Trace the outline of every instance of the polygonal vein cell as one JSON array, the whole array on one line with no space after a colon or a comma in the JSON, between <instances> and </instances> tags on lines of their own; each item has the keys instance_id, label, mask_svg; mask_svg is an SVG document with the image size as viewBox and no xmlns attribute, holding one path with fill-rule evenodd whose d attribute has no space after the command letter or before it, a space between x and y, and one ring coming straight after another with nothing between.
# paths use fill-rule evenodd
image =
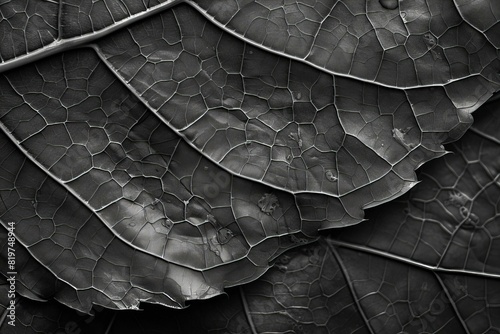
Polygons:
<instances>
[{"instance_id":1,"label":"polygonal vein cell","mask_svg":"<svg viewBox=\"0 0 500 334\"><path fill-rule=\"evenodd\" d=\"M448 98L450 92L442 88L425 88L404 92L346 78L337 78L290 59L270 54L242 42L216 28L187 6L179 6L152 19L148 26L136 25L98 43L97 50L122 79L171 127L177 131L203 154L233 173L294 193L322 193L337 197L350 215L357 218L362 216L361 208L373 206L389 200L409 189L416 181L413 170L429 159L443 154L442 141L459 136L471 122L469 102L456 105ZM483 98L488 90L483 86L479 99ZM468 102L477 101L475 95Z\"/></svg>"}]
</instances>

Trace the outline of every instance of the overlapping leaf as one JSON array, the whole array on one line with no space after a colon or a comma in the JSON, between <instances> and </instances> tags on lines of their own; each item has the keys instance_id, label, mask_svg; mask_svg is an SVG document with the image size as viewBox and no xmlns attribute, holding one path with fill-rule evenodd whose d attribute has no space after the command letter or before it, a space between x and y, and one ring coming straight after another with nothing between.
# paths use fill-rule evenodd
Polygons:
<instances>
[{"instance_id":1,"label":"overlapping leaf","mask_svg":"<svg viewBox=\"0 0 500 334\"><path fill-rule=\"evenodd\" d=\"M470 113L489 94L478 78L469 78L482 93L468 98L470 105L457 108L451 92L439 87L415 89L404 92L327 74L295 61L269 54L237 40L213 26L187 7L178 6L173 10L153 18L146 24L136 25L99 42L95 48L132 90L166 122L204 154L233 173L297 194L299 201L304 200L303 192L327 194L338 198L349 215L356 219L362 218L361 209L385 202L403 193L416 182L413 170L429 159L443 154L442 141L458 138L472 120Z\"/></svg>"},{"instance_id":2,"label":"overlapping leaf","mask_svg":"<svg viewBox=\"0 0 500 334\"><path fill-rule=\"evenodd\" d=\"M29 333L54 331L61 327L89 334L106 328L107 333L163 333L168 318L168 333L396 333L404 332L409 333L488 333L497 331L500 327L496 315L499 309L500 285L497 279L458 274L437 273L382 256L334 246L324 241L289 252L279 258L274 267L258 280L245 286L240 291L230 288L228 297L222 296L183 310L173 310L145 305L144 311L131 313L121 312L110 315L109 311L99 308L92 317L79 315L59 305L53 305L49 308L41 308L40 303L23 298L17 303L23 320L20 325Z\"/></svg>"},{"instance_id":3,"label":"overlapping leaf","mask_svg":"<svg viewBox=\"0 0 500 334\"><path fill-rule=\"evenodd\" d=\"M216 1L188 0L186 2L216 22L222 28L269 50L281 54L286 54L336 74L351 76L392 86L409 87L424 85L443 84L473 75L479 75L497 82L498 64L497 54L500 8L490 1L419 0L415 2L403 1L368 1L358 0L345 3L337 0L321 1L298 1L261 3L257 1L223 0ZM2 43L0 68L9 69L37 58L90 41L182 2L177 0L139 2L110 0L93 2L87 0L78 2L63 0L57 2L44 2L12 1L2 4L3 15L0 21Z\"/></svg>"},{"instance_id":4,"label":"overlapping leaf","mask_svg":"<svg viewBox=\"0 0 500 334\"><path fill-rule=\"evenodd\" d=\"M183 310L169 310L147 306L144 313L110 315L99 308L94 317L83 317L58 306L42 310L34 308L37 303L22 298L18 303L22 316L29 320L22 324L28 330L54 330L64 327L89 332L99 326L107 328L109 334L132 330L136 333L162 333L165 318L175 322L168 332L179 333L382 333L490 333L500 330L497 314L500 308L500 275L498 261L494 261L498 246L498 190L498 154L500 143L497 138L498 116L491 113L498 110L497 103L484 106L478 124L456 144L450 146L454 153L425 166L421 173L423 180L407 195L370 212L368 216L373 222L343 229L320 242L288 252L277 259L273 268L255 282L244 286L241 290L229 290L229 298L223 297ZM469 236L469 264L458 261L450 264L442 254L437 262L431 250L441 245L459 256L464 234ZM457 202L465 198L457 191L468 191L474 203L460 202L469 207L469 215L456 220ZM475 214L488 216L483 222L474 220ZM452 197L441 201L450 193L450 184L456 188ZM404 253L410 245L416 251L414 256ZM407 233L416 227L421 233ZM481 242L474 242L474 235L480 236ZM492 211L483 209L489 205L496 208ZM438 207L431 202L447 202ZM427 254L429 258L417 257L419 253ZM478 187L478 182L486 182L487 186ZM34 322L37 316L46 321ZM428 245L421 253L417 250ZM475 178L468 176L473 170ZM425 209L417 210L425 203ZM482 238L487 233L489 240ZM478 257L481 253L489 256Z\"/></svg>"},{"instance_id":5,"label":"overlapping leaf","mask_svg":"<svg viewBox=\"0 0 500 334\"><path fill-rule=\"evenodd\" d=\"M398 87L444 84L469 76L480 75L498 83L498 20L500 16L500 8L491 1L471 1L435 0L401 1L394 0L374 1L357 0L351 1L326 0L320 1L274 1L270 2L235 0L212 1L208 0L190 0L189 3L229 31L269 50L282 54L286 54L329 72Z\"/></svg>"},{"instance_id":6,"label":"overlapping leaf","mask_svg":"<svg viewBox=\"0 0 500 334\"><path fill-rule=\"evenodd\" d=\"M434 309L417 317L419 322L414 330L430 332L455 331L470 333L486 333L498 331L500 324L496 318L500 305L500 268L498 260L500 253L500 231L499 210L500 186L498 182L500 142L495 138L498 134L498 101L484 107L479 123L457 143L450 146L454 154L448 155L425 166L421 174L422 182L399 200L394 201L387 208L375 209L372 223L357 227L351 227L339 232L332 241L333 245L342 247L339 253L353 254L343 262L353 268L358 265L378 270L381 274L360 276L356 273L350 276L350 281L359 282L358 296L362 301L368 281L379 287L374 295L366 298L367 305L374 305L372 323L389 323L379 311L386 309L384 299L397 305L399 298L389 298L381 289L386 286L390 287L390 273L380 261L398 261L411 270L420 271L430 270L434 272L435 282L439 287L441 296L434 298ZM463 329L444 330L442 326L427 328L442 321L444 309L449 309ZM407 288L415 293L429 291L429 284L409 273L408 277L423 285L419 288ZM359 257L360 251L365 255ZM385 328L380 332L388 332ZM451 320L446 326L452 325Z\"/></svg>"},{"instance_id":7,"label":"overlapping leaf","mask_svg":"<svg viewBox=\"0 0 500 334\"><path fill-rule=\"evenodd\" d=\"M131 97L124 94L122 85L116 81L90 50L67 53L46 63L30 66L3 81L7 104L2 107L1 117L12 138L3 137L2 184L2 220L19 222L15 234L33 256L59 278L77 290L98 290L103 298L82 298L86 305L74 304L76 308L88 311L92 300L96 303L118 307L133 307L142 299L152 299L170 306L181 305L184 299L205 298L222 291L222 287L240 284L255 279L267 269L269 259L299 242L314 240L314 236L301 234L317 231L321 226L321 219L303 226L292 196L243 179L237 179L204 158ZM268 197L277 207L263 207ZM151 293L165 296L147 297Z\"/></svg>"},{"instance_id":8,"label":"overlapping leaf","mask_svg":"<svg viewBox=\"0 0 500 334\"><path fill-rule=\"evenodd\" d=\"M417 182L414 170L427 161L446 153L441 143L458 139L472 122L471 113L498 89L498 51L485 29L477 31L468 11L450 3L402 3L399 13L381 8L378 2L359 2L309 5L303 20L295 4L266 9L257 3L235 9L223 1L216 2L219 24L215 25L186 4L158 13L176 2L142 5L109 1L75 7L68 3L40 3L36 11L30 2L20 15L15 3L3 4L12 12L1 20L9 42L2 49L5 70L94 39L93 48L67 52L4 74L0 82L2 143L0 220L16 222L19 242L35 260L21 279L30 298L53 298L87 313L93 303L113 308L135 308L141 300L180 308L186 299L204 299L220 293L224 287L242 284L257 278L268 269L268 262L287 249L316 239L318 229L351 225L363 220L363 209L385 203L407 191ZM284 27L301 26L307 36L296 50L297 39L276 32ZM264 35L252 30L268 10ZM193 6L208 15L215 9L202 2ZM460 215L472 219L469 206L457 205ZM36 282L38 276L48 279L44 284ZM38 40L32 28L41 28ZM461 191L449 195L464 198ZM312 50L302 57L303 48ZM128 29L116 30L134 22Z\"/></svg>"},{"instance_id":9,"label":"overlapping leaf","mask_svg":"<svg viewBox=\"0 0 500 334\"><path fill-rule=\"evenodd\" d=\"M478 125L459 142L451 146L454 153L430 164L421 174L422 183L411 191L409 197L405 197L392 203L392 210L385 210L370 224L359 229L355 227L345 235L341 233L337 242L341 244L346 243L378 254L382 252L390 256L424 267L433 268L439 271L457 273L466 273L498 277L500 270L498 263L500 252L500 238L499 207L500 191L499 180L500 168L498 150L499 142L488 133L495 128L494 136L498 136L498 116L490 113L498 110L498 104L484 108L485 116Z\"/></svg>"}]
</instances>

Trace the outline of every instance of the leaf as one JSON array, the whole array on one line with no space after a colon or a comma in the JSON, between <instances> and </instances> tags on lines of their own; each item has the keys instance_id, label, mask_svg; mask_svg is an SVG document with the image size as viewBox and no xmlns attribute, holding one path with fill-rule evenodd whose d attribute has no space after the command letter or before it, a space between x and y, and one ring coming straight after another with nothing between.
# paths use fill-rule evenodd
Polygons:
<instances>
[{"instance_id":1,"label":"leaf","mask_svg":"<svg viewBox=\"0 0 500 334\"><path fill-rule=\"evenodd\" d=\"M473 227L466 218L457 222L453 214L464 197L458 195L448 199L448 211L433 203L443 202L441 193L450 193L445 184L454 184L458 190L471 189L474 182L490 179L487 187L476 187L472 208L482 208L493 200L498 201L497 160L500 142L489 134L488 129L497 129L499 119L494 112L498 109L498 102L486 104L475 118L480 120L459 142L449 146L455 153L441 158L423 167L420 173L422 181L407 194L399 199L367 212L371 222L339 230L319 242L290 251L278 257L269 271L256 281L239 289L228 289L228 296L221 296L205 302L194 304L184 310L169 310L144 304L144 312L118 313L113 316L106 309L98 308L93 316L84 316L58 305L51 307L35 307L39 303L22 297L17 305L20 318L34 319L33 314L46 321L37 322L21 321L26 330L55 331L60 327L96 333L95 326L104 326L109 334L132 330L136 333L159 333L163 331L165 318L176 323L168 327L171 333L260 333L283 332L308 333L434 333L442 332L471 333L486 333L498 331L500 327L497 317L500 297L499 267L494 255L498 245L498 213L490 210L489 217ZM469 249L470 264L484 270L475 272L462 265L446 265L446 256L440 256L441 264L432 266L432 247L448 245L449 253L460 254L456 247L464 235L472 236L469 240L474 243L475 236L482 236L486 231L490 236L490 242L481 242ZM427 247L422 251L427 257L401 256L411 243L410 236L419 243L413 246L417 255L419 247ZM490 257L473 257L486 250ZM455 223L452 236L449 232L450 220ZM413 229L420 229L420 234L408 233ZM484 209L471 212L469 219L473 213L488 212ZM427 210L417 210L423 202ZM29 272L28 268L23 268L22 273ZM477 169L482 166L483 174Z\"/></svg>"},{"instance_id":2,"label":"leaf","mask_svg":"<svg viewBox=\"0 0 500 334\"><path fill-rule=\"evenodd\" d=\"M487 111L498 111L498 102L483 109L483 117L479 123L456 144L452 144L451 148L454 154L448 155L425 166L421 173L422 182L410 192L408 196L393 202L391 210L383 210L371 224L340 233L337 242L378 254L382 253L419 266L445 272L498 277L500 270L497 259L500 253L499 229L497 208L500 195L500 185L498 181L500 166L498 159L499 142L488 135L487 129L492 125L498 130L498 118L494 113L492 118Z\"/></svg>"},{"instance_id":3,"label":"leaf","mask_svg":"<svg viewBox=\"0 0 500 334\"><path fill-rule=\"evenodd\" d=\"M500 192L498 162L499 142L492 139L485 130L494 125L498 129L498 117L490 112L499 110L497 101L481 110L479 122L474 125L474 131L467 133L461 140L450 147L454 154L446 156L423 167L420 174L422 182L401 199L389 204L387 208L374 209L372 223L341 230L331 242L339 248L341 253L361 254L345 260L346 265L363 268L368 267L381 272L379 276L372 274L368 277L350 276L352 282L372 281L374 277L384 278L371 289L359 283L359 291L380 290L391 276L378 261L369 259L384 259L402 263L413 271L432 271L442 296L435 299L433 308L429 308L429 315L421 314L419 331L443 331L436 323L444 317L438 309L450 309L464 329L460 331L471 333L484 333L497 330L500 326L493 316L498 308L500 268L496 260L500 251L498 215L498 200ZM408 279L429 289L430 285L408 273ZM366 298L366 304L375 305L381 302L380 296ZM414 293L425 289L421 288L407 288ZM373 314L381 314L375 309ZM430 330L428 326L437 326ZM359 298L367 294L361 293Z\"/></svg>"},{"instance_id":4,"label":"leaf","mask_svg":"<svg viewBox=\"0 0 500 334\"><path fill-rule=\"evenodd\" d=\"M186 309L180 310L164 308L158 305L146 304L141 312L128 310L116 311L97 306L93 315L79 313L56 302L42 303L21 297L16 304L16 327L3 325L2 332L6 334L17 333L100 333L146 333L151 334L164 333L167 326L169 333L175 334L190 333L205 333L209 331L213 333L251 333L246 318L237 289L230 297L220 296L210 300L210 309L206 309L203 304L195 304Z\"/></svg>"},{"instance_id":5,"label":"leaf","mask_svg":"<svg viewBox=\"0 0 500 334\"><path fill-rule=\"evenodd\" d=\"M500 323L496 318L500 305L500 267L497 260L499 248L498 202L500 187L498 176L500 142L487 131L498 128L498 101L485 106L476 117L480 121L459 142L449 145L453 153L423 166L419 174L422 181L401 198L367 212L370 222L334 231L326 241L305 247L300 251L288 252L277 259L275 267L257 281L243 287L251 320L257 333L293 332L298 333L365 333L487 333L499 331ZM464 206L469 214L464 217Z\"/></svg>"},{"instance_id":6,"label":"leaf","mask_svg":"<svg viewBox=\"0 0 500 334\"><path fill-rule=\"evenodd\" d=\"M21 13L6 15L2 22L8 42L1 50L3 75L0 80L2 145L0 176L1 216L4 226L15 221L17 244L25 255L27 272L20 276L24 296L37 300L55 299L82 312L89 312L93 304L122 309L135 309L142 300L178 308L187 300L212 298L228 287L247 283L261 276L277 256L286 250L316 240L323 229L353 225L363 220L363 210L389 201L406 192L418 182L414 170L427 161L445 154L443 143L459 139L472 122L471 113L498 90L498 51L494 43L458 16L468 10L444 1L443 6L402 3L399 17L393 10L382 10L377 3L352 2L350 10L341 2L323 7L324 19L313 15L311 22L320 22L318 33L305 26L315 43L329 41L326 53L314 46L314 58L300 58L291 51L256 39L262 36L230 27L254 21L255 2L249 13L236 13L232 22L209 22L202 2L189 6L172 1L149 5L108 1L78 6L66 3L41 3L37 12L28 4ZM406 29L403 53L401 47L383 45L384 52L372 52L386 30ZM330 25L340 13L347 20L338 27L343 37L323 36L323 24ZM414 58L415 75L403 67L386 71L386 61L405 63ZM321 64L322 56L334 60L338 70ZM274 35L273 14L267 17L266 31ZM293 39L277 34L272 39L281 45ZM457 63L444 62L444 56L460 53ZM7 3L7 13L19 12L19 4ZM373 64L382 71L380 77L372 75ZM293 7L277 5L275 14Z\"/></svg>"},{"instance_id":7,"label":"leaf","mask_svg":"<svg viewBox=\"0 0 500 334\"><path fill-rule=\"evenodd\" d=\"M325 199L336 211L344 209L355 221L362 218L362 208L374 206L388 201L409 189L416 181L413 170L427 160L446 153L440 145L445 140L457 139L472 120L469 108L456 108L446 95L446 91L438 88L415 89L403 92L340 77L336 78L297 62L268 54L235 39L212 26L187 7L177 6L174 10L154 18L146 25L141 23L97 43L96 50L140 98L168 124L205 155L231 172L296 194L298 201L307 200L309 196L302 193L320 193L338 197L341 205L332 199Z\"/></svg>"},{"instance_id":8,"label":"leaf","mask_svg":"<svg viewBox=\"0 0 500 334\"><path fill-rule=\"evenodd\" d=\"M460 13L464 20L484 35L490 43L497 47L500 42L499 38L500 26L498 23L498 19L500 12L500 8L498 7L498 3L481 0L479 1L470 2L462 0L459 0L455 2Z\"/></svg>"},{"instance_id":9,"label":"leaf","mask_svg":"<svg viewBox=\"0 0 500 334\"><path fill-rule=\"evenodd\" d=\"M8 2L2 5L2 18L0 22L0 30L2 34L2 47L0 51L0 71L8 70L42 58L77 46L110 33L126 25L149 16L173 5L178 1L172 0L140 2L127 0L123 1L108 0L95 2L87 1L59 1L32 2L25 0Z\"/></svg>"},{"instance_id":10,"label":"leaf","mask_svg":"<svg viewBox=\"0 0 500 334\"><path fill-rule=\"evenodd\" d=\"M479 75L498 82L497 38L499 9L489 1L398 1L290 1L285 4L279 2L263 3L252 1L226 0L221 1L193 0L189 3L217 22L228 31L272 52L289 55L313 66L341 76L347 76L397 87L415 87L423 85L444 85L461 78ZM397 6L388 6L383 4L395 2ZM445 85L454 91L456 85Z\"/></svg>"},{"instance_id":11,"label":"leaf","mask_svg":"<svg viewBox=\"0 0 500 334\"><path fill-rule=\"evenodd\" d=\"M485 333L500 328L495 316L498 311L499 284L497 280L475 276L439 274L391 259L343 248L333 248L324 241L292 251L279 258L276 266L268 271L262 278L245 286L240 292L234 289L228 290L229 297L220 296L201 304L195 304L184 310L170 310L146 304L143 312L122 311L110 316L109 311L99 308L94 316L79 315L59 305L34 308L39 302L24 299L18 305L21 314L30 320L30 313L47 320L25 324L27 330L39 330L43 324L45 332L61 328L81 330L85 333L97 332L95 328L106 328L110 334L132 331L136 333L162 333L165 325L164 319L169 319L169 333L274 333L278 332L311 333L433 333L444 332L471 333Z\"/></svg>"},{"instance_id":12,"label":"leaf","mask_svg":"<svg viewBox=\"0 0 500 334\"><path fill-rule=\"evenodd\" d=\"M97 304L123 308L135 307L139 301L153 299L165 305L180 307L185 299L206 298L221 292L223 287L244 283L261 275L268 267L268 260L295 244L288 235L296 233L297 240L309 240L301 232L300 217L291 195L279 194L279 207L269 216L257 206L262 195L273 192L268 187L250 184L248 180L235 180L229 174L203 158L130 96L117 97L122 84L115 81L90 51L77 51L52 59L50 63L26 68L9 81L18 91L11 90L10 103L2 112L4 123L12 127L14 140L22 144L20 149L8 138L3 138L5 157L2 170L3 220L18 222L16 236L35 258L60 279L84 294L97 289L97 295L66 303L88 313L92 301ZM72 82L89 87L89 91L78 90L81 98L66 105L64 95L70 88L64 82ZM50 76L55 75L68 80L52 86ZM65 57L76 61L65 71ZM302 229L316 231L321 221ZM40 106L40 111L33 110L32 105ZM35 81L36 72L41 74ZM54 72L56 66L62 71Z\"/></svg>"}]
</instances>

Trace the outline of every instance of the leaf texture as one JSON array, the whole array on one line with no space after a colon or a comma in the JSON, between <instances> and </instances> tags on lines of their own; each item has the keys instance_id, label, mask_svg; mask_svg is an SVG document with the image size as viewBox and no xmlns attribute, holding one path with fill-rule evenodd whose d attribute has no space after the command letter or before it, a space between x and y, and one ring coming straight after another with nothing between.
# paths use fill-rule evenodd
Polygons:
<instances>
[{"instance_id":1,"label":"leaf texture","mask_svg":"<svg viewBox=\"0 0 500 334\"><path fill-rule=\"evenodd\" d=\"M123 26L144 18L156 12L161 11L173 5L178 1L172 0L143 2L126 0L122 1L111 0L97 1L78 1L70 0L48 1L34 1L22 0L20 1L7 1L1 4L2 16L0 20L1 43L0 54L0 71L4 71L84 43L109 33Z\"/></svg>"},{"instance_id":2,"label":"leaf texture","mask_svg":"<svg viewBox=\"0 0 500 334\"><path fill-rule=\"evenodd\" d=\"M89 333L106 328L107 333L163 333L166 318L169 324L169 333L399 333L489 333L497 331L500 326L495 316L499 309L500 285L496 279L460 274L437 273L386 257L342 247L338 248L325 240L293 250L279 257L274 267L258 280L247 285L239 290L229 289L228 294L182 310L165 309L152 305L145 305L143 312L120 311L110 316L110 310L98 308L93 316L81 315L60 305L44 308L37 302L22 298L17 305L25 321L20 324L29 333L42 330L46 332L63 328ZM33 321L37 317L41 320Z\"/></svg>"},{"instance_id":3,"label":"leaf texture","mask_svg":"<svg viewBox=\"0 0 500 334\"><path fill-rule=\"evenodd\" d=\"M122 85L110 75L92 52L82 50L54 58L46 64L28 67L3 81L10 84L9 103L2 110L2 120L21 149L4 136L2 179L2 220L20 222L16 232L17 237L43 265L47 266L58 278L68 283L77 290L96 289L111 299L99 303L119 307L131 307L147 297L138 297L144 292L134 291L135 287L163 295L158 302L179 307L184 299L205 298L222 291L223 286L239 285L260 276L268 267L268 261L296 243L315 239L314 233L321 227L321 220L311 221L303 227L292 195L278 193L243 179L236 179L200 155L133 98L126 95L116 98ZM264 194L279 196L279 207L267 215L258 205ZM70 90L81 93L80 100L66 105L62 96ZM75 308L88 311L91 305L75 305ZM65 69L65 58L76 62Z\"/></svg>"},{"instance_id":4,"label":"leaf texture","mask_svg":"<svg viewBox=\"0 0 500 334\"><path fill-rule=\"evenodd\" d=\"M215 1L146 3L105 1L76 3L64 2L6 2L0 23L3 41L1 50L0 107L0 221L15 222L22 271L19 294L39 302L53 299L88 314L93 304L118 309L136 309L141 301L182 308L186 300L206 299L222 293L224 288L248 283L263 275L282 252L319 239L319 230L354 225L364 220L364 210L388 202L410 190L418 181L415 170L428 161L448 153L441 144L458 140L472 123L472 113L500 88L500 65L494 31L495 6L485 22L480 22L468 3L447 1L400 2L398 11L386 1L276 3ZM452 271L496 278L498 268L493 261L498 252L495 224L487 220L495 212L496 166L484 161L496 145L494 131L477 128L474 133L489 133L469 142L485 147L483 156L465 146L457 147L463 160L448 160L444 175L427 176L436 182L430 191L423 186L410 195L408 212L394 211L392 233L375 223L348 229L331 243L344 248L324 248L322 258L338 263L334 276L344 273L343 284L353 295L340 310L330 305L326 313L359 308L352 330L386 331L411 326L408 313L395 320L379 318L382 300L364 306L365 292L352 283L372 275L347 268L351 261L376 263L390 272L406 270L408 276L422 277L435 295L447 280L423 270L430 268L443 275ZM309 279L327 280L317 264L310 266L299 257L295 268ZM338 324L306 312L307 324L336 331ZM450 319L432 330L453 329L468 321L450 313ZM312 288L310 297L331 301L322 289ZM286 315L284 322L262 320L262 326L288 326ZM399 294L382 295L381 299L395 304ZM347 248L362 249L369 254L362 258ZM244 299L246 318L261 317L249 310ZM399 221L412 221L412 227L400 229ZM376 271L373 285L386 277ZM482 284L471 283L480 292Z\"/></svg>"},{"instance_id":5,"label":"leaf texture","mask_svg":"<svg viewBox=\"0 0 500 334\"><path fill-rule=\"evenodd\" d=\"M498 23L500 16L500 8L498 3L485 1L484 0L474 1L456 0L455 3L463 19L483 34L488 40L492 44L498 48L500 44L500 24Z\"/></svg>"},{"instance_id":6,"label":"leaf texture","mask_svg":"<svg viewBox=\"0 0 500 334\"><path fill-rule=\"evenodd\" d=\"M295 193L302 199L304 192L330 195L339 198L343 208L355 219L362 219L362 209L388 201L409 189L416 181L413 170L426 161L445 153L440 143L459 137L471 122L471 106L456 108L445 89L436 87L409 90L404 92L340 77L336 78L289 59L271 55L237 40L212 26L187 7L178 6L173 10L152 19L149 25L137 25L99 43L97 50L130 87L166 122L206 156L235 174Z\"/></svg>"},{"instance_id":7,"label":"leaf texture","mask_svg":"<svg viewBox=\"0 0 500 334\"><path fill-rule=\"evenodd\" d=\"M447 272L460 272L497 277L500 273L497 259L500 253L498 202L500 198L498 148L499 143L482 134L482 128L493 126L498 130L498 117L494 123L490 117L484 117L472 133L468 133L461 141L451 146L454 154L446 156L441 160L430 163L428 168L421 173L422 183L400 201L394 201L392 210L383 212L368 226L346 234L340 233L339 243L345 243L377 253L382 252L415 264ZM489 112L492 107L484 109Z\"/></svg>"},{"instance_id":8,"label":"leaf texture","mask_svg":"<svg viewBox=\"0 0 500 334\"><path fill-rule=\"evenodd\" d=\"M466 77L479 75L498 82L498 36L498 6L490 1L419 0L415 1L367 1L359 0L346 2L334 0L314 1L275 1L267 3L256 1L228 0L221 1L191 0L190 3L227 30L267 49L299 59L314 66L336 74L397 87L412 87L426 85L446 84ZM396 6L387 6L392 2Z\"/></svg>"},{"instance_id":9,"label":"leaf texture","mask_svg":"<svg viewBox=\"0 0 500 334\"><path fill-rule=\"evenodd\" d=\"M228 294L203 303L195 304L184 310L170 310L144 304L144 312L111 314L103 308L96 308L94 316L82 315L56 304L50 307L42 307L40 302L21 297L17 305L19 324L27 333L56 331L63 328L91 333L99 332L120 333L132 330L136 333L162 333L165 318L177 325L168 327L171 333L192 333L401 333L493 333L500 329L497 314L500 307L499 265L496 259L498 236L498 203L497 160L500 144L488 130L497 128L499 120L493 112L498 110L498 100L484 106L476 117L476 125L460 141L447 147L454 152L424 166L419 174L423 181L400 199L368 211L370 222L336 231L319 242L287 252L276 259L272 268L258 280L239 289L229 289ZM61 283L42 281L48 271L20 248L17 258L22 276L34 272L27 289L38 293L40 299L61 295ZM456 219L460 207L466 205L470 209L469 216ZM434 256L440 244L455 262L447 261L447 255ZM460 261L460 248L467 244L467 261ZM474 215L483 213L484 221L475 221ZM60 285L52 289L46 289L52 284ZM412 255L407 252L410 248L414 250ZM483 209L490 205L492 210Z\"/></svg>"}]
</instances>

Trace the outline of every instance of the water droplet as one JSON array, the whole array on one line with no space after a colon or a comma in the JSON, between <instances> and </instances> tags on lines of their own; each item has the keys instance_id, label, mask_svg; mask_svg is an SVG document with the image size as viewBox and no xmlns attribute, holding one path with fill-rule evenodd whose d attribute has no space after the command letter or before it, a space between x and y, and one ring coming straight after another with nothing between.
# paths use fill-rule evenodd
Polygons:
<instances>
[{"instance_id":1,"label":"water droplet","mask_svg":"<svg viewBox=\"0 0 500 334\"><path fill-rule=\"evenodd\" d=\"M387 9L394 9L398 8L399 2L398 0L381 0L379 1L382 6Z\"/></svg>"},{"instance_id":2,"label":"water droplet","mask_svg":"<svg viewBox=\"0 0 500 334\"><path fill-rule=\"evenodd\" d=\"M282 272L286 272L288 269L288 267L286 265L277 263L276 265L275 263L276 268L280 271Z\"/></svg>"},{"instance_id":3,"label":"water droplet","mask_svg":"<svg viewBox=\"0 0 500 334\"><path fill-rule=\"evenodd\" d=\"M218 256L220 256L220 251L219 250L215 250L215 254Z\"/></svg>"},{"instance_id":4,"label":"water droplet","mask_svg":"<svg viewBox=\"0 0 500 334\"><path fill-rule=\"evenodd\" d=\"M234 235L232 231L228 228L223 228L217 231L217 240L222 246L222 244L226 244Z\"/></svg>"},{"instance_id":5,"label":"water droplet","mask_svg":"<svg viewBox=\"0 0 500 334\"><path fill-rule=\"evenodd\" d=\"M479 217L475 214L469 211L469 209L464 206L461 206L459 210L462 217L465 220L462 226L462 227L467 228L472 228L476 227L479 223L480 221Z\"/></svg>"},{"instance_id":6,"label":"water droplet","mask_svg":"<svg viewBox=\"0 0 500 334\"><path fill-rule=\"evenodd\" d=\"M136 224L132 222L128 224L130 227L135 227L136 225Z\"/></svg>"},{"instance_id":7,"label":"water droplet","mask_svg":"<svg viewBox=\"0 0 500 334\"><path fill-rule=\"evenodd\" d=\"M204 169L206 171L210 168L208 166L204 166L203 170Z\"/></svg>"},{"instance_id":8,"label":"water droplet","mask_svg":"<svg viewBox=\"0 0 500 334\"><path fill-rule=\"evenodd\" d=\"M464 207L469 200L466 195L459 191L454 190L450 193L448 199L443 203L448 206L449 205L454 206L458 208L462 211L461 207L463 207L468 210Z\"/></svg>"},{"instance_id":9,"label":"water droplet","mask_svg":"<svg viewBox=\"0 0 500 334\"><path fill-rule=\"evenodd\" d=\"M432 303L430 307L429 314L434 315L432 316L437 316L441 314L445 311L446 307L443 301L439 299L435 299ZM448 301L448 299L445 300Z\"/></svg>"},{"instance_id":10,"label":"water droplet","mask_svg":"<svg viewBox=\"0 0 500 334\"><path fill-rule=\"evenodd\" d=\"M337 173L335 170L327 170L325 174L326 179L331 182L334 182L338 180Z\"/></svg>"},{"instance_id":11,"label":"water droplet","mask_svg":"<svg viewBox=\"0 0 500 334\"><path fill-rule=\"evenodd\" d=\"M318 264L320 260L320 257L316 254L314 255L309 258L309 262L312 264Z\"/></svg>"},{"instance_id":12,"label":"water droplet","mask_svg":"<svg viewBox=\"0 0 500 334\"><path fill-rule=\"evenodd\" d=\"M158 223L158 221L153 224L154 228L156 232L161 233L167 235L169 234L174 225L174 224L171 220L167 218L162 218Z\"/></svg>"},{"instance_id":13,"label":"water droplet","mask_svg":"<svg viewBox=\"0 0 500 334\"><path fill-rule=\"evenodd\" d=\"M285 254L285 255L280 256L277 261L277 262L285 265L289 263L291 259L291 257Z\"/></svg>"},{"instance_id":14,"label":"water droplet","mask_svg":"<svg viewBox=\"0 0 500 334\"><path fill-rule=\"evenodd\" d=\"M279 203L278 199L275 194L267 193L263 195L263 196L258 202L258 206L260 207L261 211L269 215L277 208L279 207Z\"/></svg>"},{"instance_id":15,"label":"water droplet","mask_svg":"<svg viewBox=\"0 0 500 334\"><path fill-rule=\"evenodd\" d=\"M400 144L404 147L409 151L412 150L415 146L413 143L409 142L408 137L407 139L407 134L410 129L408 128L404 129L394 128L392 131L393 138Z\"/></svg>"},{"instance_id":16,"label":"water droplet","mask_svg":"<svg viewBox=\"0 0 500 334\"><path fill-rule=\"evenodd\" d=\"M251 50L248 52L251 56L253 53L253 51Z\"/></svg>"},{"instance_id":17,"label":"water droplet","mask_svg":"<svg viewBox=\"0 0 500 334\"><path fill-rule=\"evenodd\" d=\"M425 43L428 47L429 49L434 47L436 45L437 41L436 37L432 34L431 33L427 33L423 35L423 38Z\"/></svg>"},{"instance_id":18,"label":"water droplet","mask_svg":"<svg viewBox=\"0 0 500 334\"><path fill-rule=\"evenodd\" d=\"M302 96L301 92L297 92L296 97L297 100L299 100L303 97Z\"/></svg>"}]
</instances>

